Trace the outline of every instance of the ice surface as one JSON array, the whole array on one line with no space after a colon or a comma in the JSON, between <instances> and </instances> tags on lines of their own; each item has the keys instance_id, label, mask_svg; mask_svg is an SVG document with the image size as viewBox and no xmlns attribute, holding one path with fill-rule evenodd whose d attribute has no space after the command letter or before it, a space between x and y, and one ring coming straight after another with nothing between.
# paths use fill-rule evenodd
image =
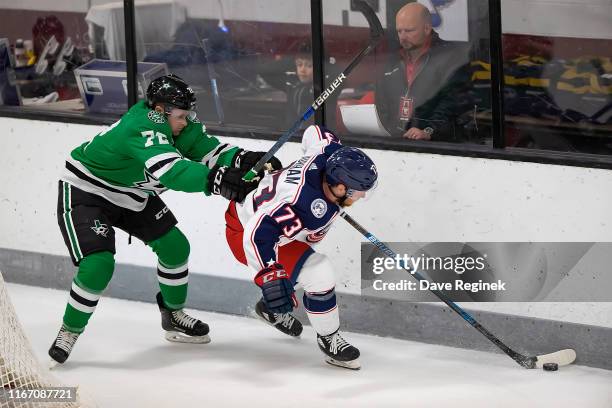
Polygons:
<instances>
[{"instance_id":1,"label":"ice surface","mask_svg":"<svg viewBox=\"0 0 612 408\"><path fill-rule=\"evenodd\" d=\"M358 334L346 333L345 338L361 349L361 371L350 371L325 364L311 327L306 327L301 339L289 338L255 319L196 311L192 312L211 326L211 344L201 345L170 343L163 339L156 304L103 298L85 333L79 340L68 362L52 371L65 383L78 384L102 407L267 407L441 407L582 407L612 407L612 371L572 365L555 372L522 369L505 355L480 352ZM48 364L47 350L58 329L68 292L9 284L8 290L21 321L37 355L44 364Z\"/></svg>"}]
</instances>

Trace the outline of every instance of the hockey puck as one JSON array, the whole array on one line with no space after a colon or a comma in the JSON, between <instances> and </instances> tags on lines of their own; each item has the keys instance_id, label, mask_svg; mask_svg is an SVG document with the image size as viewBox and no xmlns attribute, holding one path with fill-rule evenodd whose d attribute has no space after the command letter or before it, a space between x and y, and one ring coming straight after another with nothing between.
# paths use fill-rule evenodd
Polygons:
<instances>
[{"instance_id":1,"label":"hockey puck","mask_svg":"<svg viewBox=\"0 0 612 408\"><path fill-rule=\"evenodd\" d=\"M557 371L558 369L558 364L556 363L547 363L543 364L543 370L548 371Z\"/></svg>"}]
</instances>

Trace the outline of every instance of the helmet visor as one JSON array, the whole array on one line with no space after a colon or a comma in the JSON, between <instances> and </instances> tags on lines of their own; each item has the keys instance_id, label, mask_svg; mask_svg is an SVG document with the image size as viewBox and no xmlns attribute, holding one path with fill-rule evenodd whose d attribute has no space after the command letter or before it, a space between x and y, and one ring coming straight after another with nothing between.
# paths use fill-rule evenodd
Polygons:
<instances>
[{"instance_id":1,"label":"helmet visor","mask_svg":"<svg viewBox=\"0 0 612 408\"><path fill-rule=\"evenodd\" d=\"M377 184L377 180L369 190L365 191L358 190L349 188L347 189L346 198L348 201L349 199L351 203L355 203L357 201L369 201L373 195L377 188L378 182Z\"/></svg>"},{"instance_id":2,"label":"helmet visor","mask_svg":"<svg viewBox=\"0 0 612 408\"><path fill-rule=\"evenodd\" d=\"M196 112L193 110L185 110L170 106L166 109L166 114L170 117L177 120L184 120L189 119L193 121L196 117Z\"/></svg>"}]
</instances>

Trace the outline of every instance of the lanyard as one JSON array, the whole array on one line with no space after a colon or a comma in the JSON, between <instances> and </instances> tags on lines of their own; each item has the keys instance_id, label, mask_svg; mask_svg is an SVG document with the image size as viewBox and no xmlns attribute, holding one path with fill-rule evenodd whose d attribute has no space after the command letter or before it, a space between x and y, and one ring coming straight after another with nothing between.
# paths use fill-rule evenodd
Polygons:
<instances>
[{"instance_id":1,"label":"lanyard","mask_svg":"<svg viewBox=\"0 0 612 408\"><path fill-rule=\"evenodd\" d=\"M408 86L407 91L405 96L407 97L410 93L411 88L414 81L423 70L427 64L430 58L430 54L426 53L425 60L420 64L419 63L421 56L417 58L413 64L406 64L406 68L405 73ZM417 63L419 66L417 68Z\"/></svg>"}]
</instances>

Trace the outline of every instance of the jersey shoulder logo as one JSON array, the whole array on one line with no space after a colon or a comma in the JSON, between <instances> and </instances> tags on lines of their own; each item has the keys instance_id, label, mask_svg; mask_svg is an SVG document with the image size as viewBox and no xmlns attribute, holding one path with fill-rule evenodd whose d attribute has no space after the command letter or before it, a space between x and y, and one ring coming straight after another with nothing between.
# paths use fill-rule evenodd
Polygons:
<instances>
[{"instance_id":1,"label":"jersey shoulder logo","mask_svg":"<svg viewBox=\"0 0 612 408\"><path fill-rule=\"evenodd\" d=\"M327 203L322 199L320 198L316 198L311 204L311 210L313 214L316 218L321 218L326 214L327 210Z\"/></svg>"},{"instance_id":2,"label":"jersey shoulder logo","mask_svg":"<svg viewBox=\"0 0 612 408\"><path fill-rule=\"evenodd\" d=\"M149 119L153 122L157 124L162 124L166 122L166 119L164 115L154 110L150 110L147 115Z\"/></svg>"},{"instance_id":3,"label":"jersey shoulder logo","mask_svg":"<svg viewBox=\"0 0 612 408\"><path fill-rule=\"evenodd\" d=\"M318 167L316 163L314 161L310 166L308 170L310 171L311 170L318 170Z\"/></svg>"}]
</instances>

